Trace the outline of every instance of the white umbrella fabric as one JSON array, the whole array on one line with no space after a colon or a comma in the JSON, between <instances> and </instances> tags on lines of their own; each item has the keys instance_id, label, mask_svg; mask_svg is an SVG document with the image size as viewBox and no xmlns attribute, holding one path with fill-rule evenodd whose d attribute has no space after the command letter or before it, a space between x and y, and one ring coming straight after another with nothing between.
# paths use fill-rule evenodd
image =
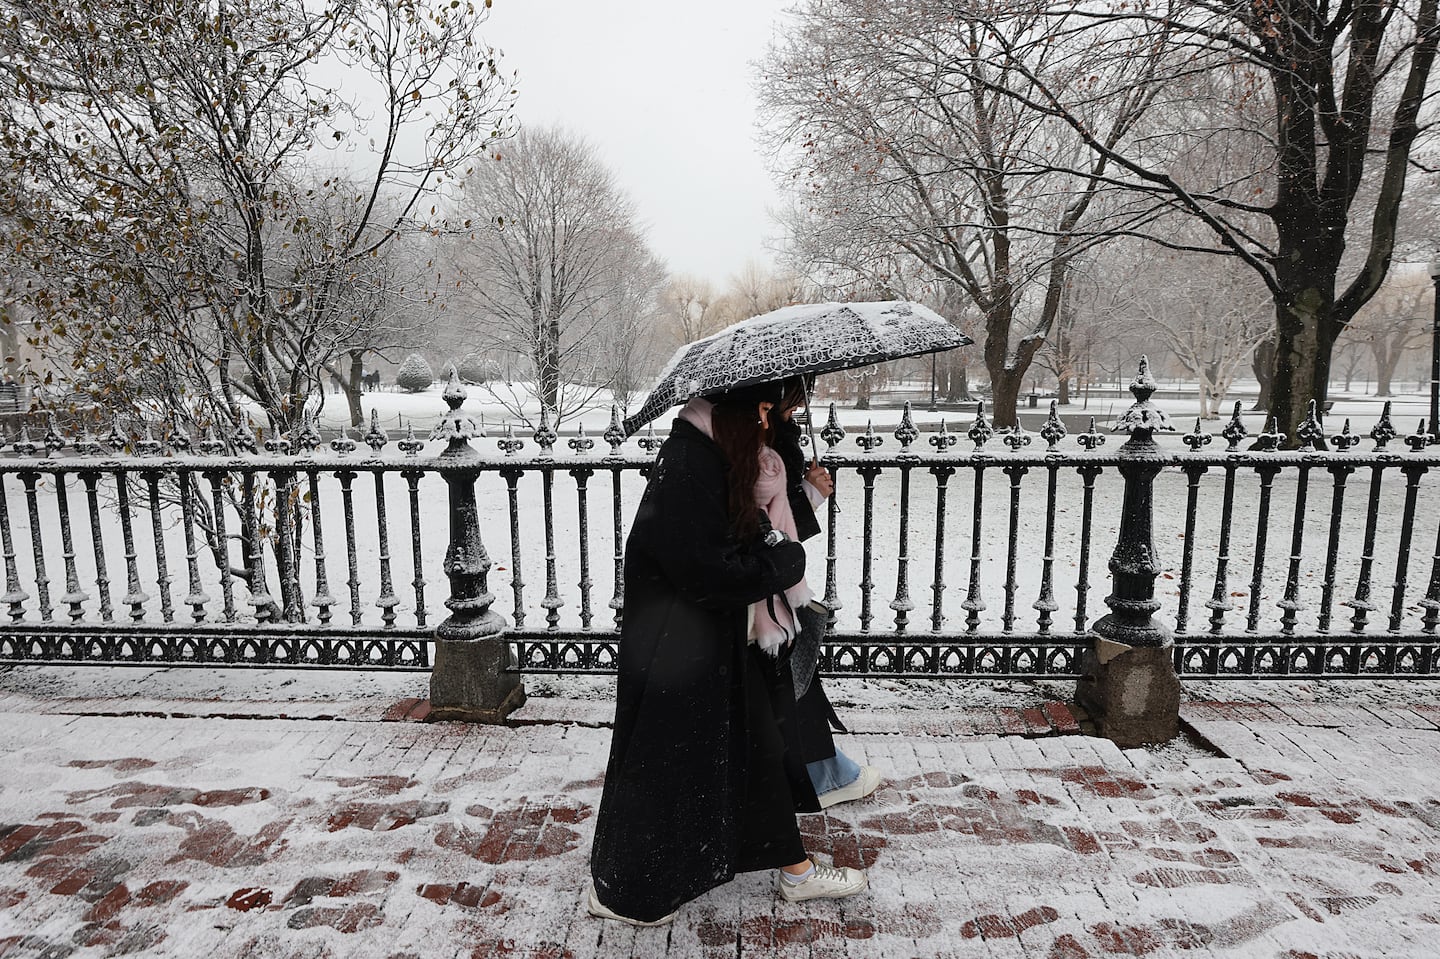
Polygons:
<instances>
[{"instance_id":1,"label":"white umbrella fabric","mask_svg":"<svg viewBox=\"0 0 1440 959\"><path fill-rule=\"evenodd\" d=\"M921 304L905 301L800 304L753 317L679 349L659 375L657 383L639 410L623 422L628 436L669 409L694 397L720 393L738 387L800 375L854 368L906 357L953 349L974 342L938 314Z\"/></svg>"}]
</instances>

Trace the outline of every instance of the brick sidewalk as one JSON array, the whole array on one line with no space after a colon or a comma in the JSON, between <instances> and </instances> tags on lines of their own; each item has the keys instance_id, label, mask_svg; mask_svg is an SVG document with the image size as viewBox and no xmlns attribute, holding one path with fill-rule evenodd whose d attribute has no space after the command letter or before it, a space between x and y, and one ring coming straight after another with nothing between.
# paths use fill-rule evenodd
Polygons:
<instances>
[{"instance_id":1,"label":"brick sidewalk","mask_svg":"<svg viewBox=\"0 0 1440 959\"><path fill-rule=\"evenodd\" d=\"M1006 736L993 708L907 714L846 712L855 729L846 751L881 768L887 781L873 799L801 818L810 847L842 864L870 867L872 890L852 900L793 905L776 900L771 875L748 874L686 906L672 928L639 930L590 919L582 903L589 843L610 730L588 722L604 707L553 700L527 706L528 725L506 728L347 719L170 718L194 707L128 716L123 709L48 711L27 695L0 698L0 956L366 957L979 956L1073 959L1132 954L1336 959L1433 956L1440 927L1440 686L1398 683L1352 696L1305 702L1279 685L1228 685L1185 705L1191 740L1154 750L1122 751L1052 719ZM369 718L413 716L415 706L396 699Z\"/></svg>"}]
</instances>

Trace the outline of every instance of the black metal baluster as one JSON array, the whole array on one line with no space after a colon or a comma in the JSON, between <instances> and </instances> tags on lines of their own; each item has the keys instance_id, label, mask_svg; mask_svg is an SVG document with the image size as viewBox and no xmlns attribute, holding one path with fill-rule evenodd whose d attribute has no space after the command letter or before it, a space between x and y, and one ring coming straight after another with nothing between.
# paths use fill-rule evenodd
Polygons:
<instances>
[{"instance_id":1,"label":"black metal baluster","mask_svg":"<svg viewBox=\"0 0 1440 959\"><path fill-rule=\"evenodd\" d=\"M901 482L900 492L896 594L889 607L895 611L895 632L902 635L906 630L908 623L908 613L914 609L914 604L909 595L908 573L909 569L908 537L909 515L910 467L902 465L899 469Z\"/></svg>"},{"instance_id":2,"label":"black metal baluster","mask_svg":"<svg viewBox=\"0 0 1440 959\"><path fill-rule=\"evenodd\" d=\"M1068 433L1058 414L1058 402L1052 399L1048 417L1039 434L1047 442L1047 495L1045 540L1040 591L1038 598L1032 607L1038 611L1037 628L1040 635L1049 635L1053 615L1060 607L1055 599L1053 585L1054 541L1059 463L1055 454L1059 453L1058 444Z\"/></svg>"},{"instance_id":3,"label":"black metal baluster","mask_svg":"<svg viewBox=\"0 0 1440 959\"><path fill-rule=\"evenodd\" d=\"M34 573L38 607L42 621L49 622L52 618L52 609L49 591L49 581L46 567L44 547L38 507L37 486L40 474L32 469L17 474L25 488L30 524L30 534L34 564Z\"/></svg>"},{"instance_id":4,"label":"black metal baluster","mask_svg":"<svg viewBox=\"0 0 1440 959\"><path fill-rule=\"evenodd\" d=\"M234 623L237 617L229 555L229 546L225 515L225 498L222 486L225 475L222 471L206 471L205 475L211 486L215 542L214 553L222 590L225 622Z\"/></svg>"},{"instance_id":5,"label":"black metal baluster","mask_svg":"<svg viewBox=\"0 0 1440 959\"><path fill-rule=\"evenodd\" d=\"M1229 547L1234 508L1234 492L1238 461L1233 457L1224 464L1225 476L1223 489L1221 525L1214 587L1211 599L1204 604L1211 610L1209 632L1213 635L1219 635L1223 629L1226 611L1234 608L1228 596L1228 579ZM1238 443L1248 435L1240 419L1242 403L1236 401L1231 419L1220 435L1227 440L1227 452L1233 453L1238 450Z\"/></svg>"},{"instance_id":6,"label":"black metal baluster","mask_svg":"<svg viewBox=\"0 0 1440 959\"><path fill-rule=\"evenodd\" d=\"M1393 589L1392 606L1388 628L1391 633L1398 632L1402 623L1405 593L1408 577L1408 568L1420 478L1429 470L1424 464L1406 463L1401 468L1406 477L1406 489L1396 561L1396 577ZM1427 438L1423 429L1419 436L1422 448Z\"/></svg>"},{"instance_id":7,"label":"black metal baluster","mask_svg":"<svg viewBox=\"0 0 1440 959\"><path fill-rule=\"evenodd\" d=\"M523 603L523 589L525 585L522 574L521 558L520 525L518 511L518 482L524 471L518 468L504 468L500 471L507 484L510 527L512 593L514 597L514 606L511 619L516 630L523 628L527 612ZM523 442L515 439L516 443Z\"/></svg>"},{"instance_id":8,"label":"black metal baluster","mask_svg":"<svg viewBox=\"0 0 1440 959\"><path fill-rule=\"evenodd\" d=\"M1374 545L1384 464L1378 462L1373 465L1367 509L1367 519L1360 571L1354 597L1341 604L1353 609L1351 633L1363 633L1368 619L1368 613L1376 608L1370 600L1371 578L1374 556ZM1383 406L1381 416L1368 435L1375 441L1374 453L1383 453L1388 443L1398 435L1391 420L1391 402L1387 401Z\"/></svg>"},{"instance_id":9,"label":"black metal baluster","mask_svg":"<svg viewBox=\"0 0 1440 959\"><path fill-rule=\"evenodd\" d=\"M874 539L873 519L874 503L874 481L881 471L880 466L862 465L856 468L863 481L863 538L860 623L862 631L868 631L873 617L871 610L872 606L873 580L872 576Z\"/></svg>"},{"instance_id":10,"label":"black metal baluster","mask_svg":"<svg viewBox=\"0 0 1440 959\"><path fill-rule=\"evenodd\" d=\"M1076 469L1082 480L1082 514L1075 622L1076 633L1085 633L1087 626L1087 606L1089 587L1088 580L1090 560L1090 542L1093 523L1093 505L1095 480L1104 469L1097 464L1080 464ZM1091 416L1088 430L1077 436L1077 443L1087 452L1092 452L1105 443L1105 437L1096 430L1095 419Z\"/></svg>"},{"instance_id":11,"label":"black metal baluster","mask_svg":"<svg viewBox=\"0 0 1440 959\"><path fill-rule=\"evenodd\" d=\"M559 437L549 425L549 411L542 406L540 423L533 436L540 449L538 457L544 464L541 474L546 558L546 593L540 605L546 610L547 627L551 630L558 629L559 615L558 611L564 604L558 594L558 581L556 563L553 498L554 473L551 462L553 458L553 445Z\"/></svg>"},{"instance_id":12,"label":"black metal baluster","mask_svg":"<svg viewBox=\"0 0 1440 959\"><path fill-rule=\"evenodd\" d=\"M1305 515L1308 495L1308 476L1312 464L1303 461L1298 468L1296 498L1292 528L1292 544L1284 597L1277 605L1282 609L1282 631L1287 635L1293 634L1298 612L1305 605L1299 601L1299 576L1303 547ZM1311 399L1306 419L1299 428L1300 452L1313 453L1318 443L1325 438L1317 414L1316 402Z\"/></svg>"},{"instance_id":13,"label":"black metal baluster","mask_svg":"<svg viewBox=\"0 0 1440 959\"><path fill-rule=\"evenodd\" d=\"M1440 523L1437 523L1437 528L1434 551L1432 557L1432 566L1426 596L1419 603L1424 612L1421 626L1426 634L1434 634L1440 622Z\"/></svg>"},{"instance_id":14,"label":"black metal baluster","mask_svg":"<svg viewBox=\"0 0 1440 959\"><path fill-rule=\"evenodd\" d=\"M422 628L426 626L427 611L425 605L423 566L423 551L418 492L418 485L423 472L419 470L404 470L401 474L407 484L409 500L413 574L412 585L415 596L415 625Z\"/></svg>"},{"instance_id":15,"label":"black metal baluster","mask_svg":"<svg viewBox=\"0 0 1440 959\"><path fill-rule=\"evenodd\" d=\"M908 576L910 559L908 549L910 475L911 467L904 464L918 460L918 455L909 449L919 434L913 423L909 401L904 404L901 422L893 434L901 445L897 458L901 460L900 471L900 490L896 594L889 607L895 612L895 633L902 634L906 631L909 613L915 608L909 594Z\"/></svg>"},{"instance_id":16,"label":"black metal baluster","mask_svg":"<svg viewBox=\"0 0 1440 959\"><path fill-rule=\"evenodd\" d=\"M321 624L328 624L332 618L332 607L337 605L337 600L330 592L322 520L322 507L319 486L319 468L311 467L306 470L310 499L310 510L316 584L315 593L310 604L318 609L317 618Z\"/></svg>"},{"instance_id":17,"label":"black metal baluster","mask_svg":"<svg viewBox=\"0 0 1440 959\"><path fill-rule=\"evenodd\" d=\"M1047 497L1045 537L1039 598L1031 606L1040 613L1037 618L1037 631L1042 635L1049 635L1052 622L1052 616L1059 608L1053 589L1054 543L1059 462L1053 460L1047 464Z\"/></svg>"},{"instance_id":18,"label":"black metal baluster","mask_svg":"<svg viewBox=\"0 0 1440 959\"><path fill-rule=\"evenodd\" d=\"M415 625L423 628L426 624L426 613L424 592L422 531L419 508L418 484L424 471L417 469L404 469L400 474L407 484L412 552L412 586L415 596ZM396 444L406 457L413 458L423 449L424 443L414 435L413 425L407 425L406 436ZM458 373L452 380L454 387L459 388Z\"/></svg>"},{"instance_id":19,"label":"black metal baluster","mask_svg":"<svg viewBox=\"0 0 1440 959\"><path fill-rule=\"evenodd\" d=\"M1084 633L1087 628L1088 577L1090 564L1091 535L1093 524L1093 507L1095 480L1103 470L1099 465L1086 464L1078 467L1077 472L1081 476L1083 485L1082 496L1082 517L1075 620L1076 633Z\"/></svg>"},{"instance_id":20,"label":"black metal baluster","mask_svg":"<svg viewBox=\"0 0 1440 959\"><path fill-rule=\"evenodd\" d=\"M387 499L384 484L384 470L376 468L371 470L374 480L380 571L380 594L374 605L382 611L382 622L386 628L393 628L396 616L395 609L399 601L394 591L393 584L388 530Z\"/></svg>"},{"instance_id":21,"label":"black metal baluster","mask_svg":"<svg viewBox=\"0 0 1440 959\"><path fill-rule=\"evenodd\" d=\"M1341 603L1353 610L1351 621L1351 633L1364 633L1368 618L1368 613L1376 609L1371 600L1371 579L1383 473L1385 468L1377 463L1372 468L1366 523L1360 568L1354 597Z\"/></svg>"},{"instance_id":22,"label":"black metal baluster","mask_svg":"<svg viewBox=\"0 0 1440 959\"><path fill-rule=\"evenodd\" d=\"M1293 634L1299 610L1305 607L1299 600L1300 567L1303 551L1305 514L1308 495L1308 476L1311 466L1302 462L1298 469L1296 497L1292 530L1292 542L1284 597L1276 604L1282 611L1281 624L1282 632L1287 635Z\"/></svg>"},{"instance_id":23,"label":"black metal baluster","mask_svg":"<svg viewBox=\"0 0 1440 959\"><path fill-rule=\"evenodd\" d=\"M988 456L982 452L983 446L992 437L994 432L985 415L983 402L978 402L975 421L967 434L974 444L974 450L970 457L970 464L974 472L973 510L969 575L966 599L961 603L961 608L967 611L966 632L972 635L978 631L980 623L980 613L987 608L981 594L980 578L982 557L981 544L983 513L984 472L989 460Z\"/></svg>"},{"instance_id":24,"label":"black metal baluster","mask_svg":"<svg viewBox=\"0 0 1440 959\"><path fill-rule=\"evenodd\" d=\"M569 471L577 485L578 528L580 559L580 608L579 613L583 630L590 630L593 616L591 608L591 594L592 584L589 568L589 536L587 490L588 482L594 471L587 467L576 467ZM584 455L594 447L594 440L585 435L583 423L578 426L577 436L568 440L567 445L578 454Z\"/></svg>"},{"instance_id":25,"label":"black metal baluster","mask_svg":"<svg viewBox=\"0 0 1440 959\"><path fill-rule=\"evenodd\" d=\"M873 617L871 612L873 585L872 577L874 538L873 518L874 508L874 481L881 471L880 467L866 464L858 467L857 471L863 480L863 537L860 623L862 631L868 631ZM868 454L883 444L884 439L875 433L871 424L867 422L866 433L856 437L856 443Z\"/></svg>"},{"instance_id":26,"label":"black metal baluster","mask_svg":"<svg viewBox=\"0 0 1440 959\"><path fill-rule=\"evenodd\" d=\"M157 567L156 585L160 596L162 618L167 624L174 621L174 613L170 590L171 582L164 539L164 530L159 489L161 475L158 470L146 470L145 479L147 484L152 536Z\"/></svg>"},{"instance_id":27,"label":"black metal baluster","mask_svg":"<svg viewBox=\"0 0 1440 959\"><path fill-rule=\"evenodd\" d=\"M1017 566L1020 490L1022 479L1029 469L1022 465L1009 464L1004 466L1003 470L1010 479L1010 491L1008 517L1008 539L1006 557L1006 576L1004 584L1005 599L1002 614L1002 631L1007 633L1012 632L1015 618L1015 597L1017 590L1016 572Z\"/></svg>"},{"instance_id":28,"label":"black metal baluster","mask_svg":"<svg viewBox=\"0 0 1440 959\"><path fill-rule=\"evenodd\" d=\"M110 584L103 538L103 529L100 517L98 497L98 486L99 474L94 471L85 471L78 474L85 487L93 554L95 560L96 582L100 614L103 622L113 622L113 608L111 603Z\"/></svg>"},{"instance_id":29,"label":"black metal baluster","mask_svg":"<svg viewBox=\"0 0 1440 959\"><path fill-rule=\"evenodd\" d=\"M1187 631L1194 554L1194 535L1197 517L1199 488L1201 476L1209 471L1205 464L1183 463L1182 468L1187 476L1186 522L1182 550L1182 569L1179 587L1179 598L1176 620L1176 637L1182 637ZM1197 453L1213 441L1213 437L1201 431L1201 420L1197 417L1193 431L1180 438L1193 453Z\"/></svg>"},{"instance_id":30,"label":"black metal baluster","mask_svg":"<svg viewBox=\"0 0 1440 959\"><path fill-rule=\"evenodd\" d=\"M353 499L353 481L357 475L353 470L337 470L335 475L341 485L342 505L346 535L346 542L349 602L352 625L360 625L362 618L360 587L358 571Z\"/></svg>"},{"instance_id":31,"label":"black metal baluster","mask_svg":"<svg viewBox=\"0 0 1440 959\"><path fill-rule=\"evenodd\" d=\"M966 623L966 633L974 634L978 631L980 623L980 613L988 607L981 594L981 579L984 481L986 462L976 454L971 458L974 471L971 546L967 595L961 606L967 612Z\"/></svg>"},{"instance_id":32,"label":"black metal baluster","mask_svg":"<svg viewBox=\"0 0 1440 959\"><path fill-rule=\"evenodd\" d=\"M612 418L604 436L611 449L606 457L612 477L612 519L614 582L612 597L609 604L614 613L615 626L619 630L623 621L624 550L622 518L622 491L621 487L623 468L619 463L621 457L620 448L625 438L617 406L612 405Z\"/></svg>"},{"instance_id":33,"label":"black metal baluster","mask_svg":"<svg viewBox=\"0 0 1440 959\"><path fill-rule=\"evenodd\" d=\"M829 611L827 615L827 628L833 628L837 618L836 613L842 606L838 591L837 560L837 520L840 512L837 495L838 471L834 461L835 449L843 440L846 434L838 421L835 404L831 402L827 422L820 435L827 445L824 462L832 480L832 493L827 502L826 557L826 581L824 602Z\"/></svg>"},{"instance_id":34,"label":"black metal baluster","mask_svg":"<svg viewBox=\"0 0 1440 959\"><path fill-rule=\"evenodd\" d=\"M936 466L930 468L931 473L936 477L936 498L935 555L932 589L932 629L938 632L942 627L945 618L942 607L945 588L944 575L944 539L946 504L949 480L956 472L955 466Z\"/></svg>"},{"instance_id":35,"label":"black metal baluster","mask_svg":"<svg viewBox=\"0 0 1440 959\"><path fill-rule=\"evenodd\" d=\"M246 471L242 476L241 487L242 510L241 514L242 540L249 547L248 586L250 594L249 602L259 622L269 622L274 618L273 599L268 592L268 578L265 571L264 554L264 537L256 501L256 475Z\"/></svg>"},{"instance_id":36,"label":"black metal baluster","mask_svg":"<svg viewBox=\"0 0 1440 959\"><path fill-rule=\"evenodd\" d=\"M1257 529L1255 542L1246 630L1254 633L1258 627L1268 535L1269 512L1274 479L1282 467L1273 463L1262 463L1254 466L1260 479L1260 491L1257 513ZM1272 417L1268 431L1257 436L1257 444L1262 452L1273 452L1285 438L1285 434L1277 432L1275 419Z\"/></svg>"},{"instance_id":37,"label":"black metal baluster","mask_svg":"<svg viewBox=\"0 0 1440 959\"><path fill-rule=\"evenodd\" d=\"M193 472L181 471L177 475L184 533L188 582L188 593L182 602L192 607L192 620L198 624L206 619L205 605L209 600L203 589L200 577L198 544L195 535L194 491L195 478Z\"/></svg>"},{"instance_id":38,"label":"black metal baluster","mask_svg":"<svg viewBox=\"0 0 1440 959\"><path fill-rule=\"evenodd\" d=\"M1321 602L1317 624L1318 631L1326 633L1329 629L1332 616L1335 582L1338 563L1340 530L1347 479L1355 468L1349 464L1332 464L1327 467L1333 478L1333 484L1324 576L1321 587Z\"/></svg>"},{"instance_id":39,"label":"black metal baluster","mask_svg":"<svg viewBox=\"0 0 1440 959\"><path fill-rule=\"evenodd\" d=\"M1352 465L1331 462L1327 466L1327 470L1332 474L1333 484L1328 533L1325 570L1321 586L1321 601L1317 624L1318 632L1329 632L1332 615L1336 573L1338 562L1340 530L1347 479L1354 470ZM1334 449L1340 452L1347 452L1360 442L1360 437L1350 432L1350 421L1346 419L1341 433L1331 436L1331 443Z\"/></svg>"},{"instance_id":40,"label":"black metal baluster","mask_svg":"<svg viewBox=\"0 0 1440 959\"><path fill-rule=\"evenodd\" d=\"M620 466L611 467L612 483L612 519L614 584L612 596L608 606L613 610L615 625L617 630L621 627L623 619L624 553L623 524L622 483L623 470Z\"/></svg>"},{"instance_id":41,"label":"black metal baluster","mask_svg":"<svg viewBox=\"0 0 1440 959\"><path fill-rule=\"evenodd\" d=\"M24 618L24 602L29 596L21 587L16 561L7 496L4 482L5 474L0 472L0 545L3 549L6 571L6 593L0 600L10 605L9 613L13 621L18 622Z\"/></svg>"},{"instance_id":42,"label":"black metal baluster","mask_svg":"<svg viewBox=\"0 0 1440 959\"><path fill-rule=\"evenodd\" d=\"M66 573L66 591L60 600L70 606L69 614L72 622L78 623L84 616L83 604L89 597L80 587L78 572L76 564L68 499L68 492L64 473L58 471L54 476L57 498L57 506L61 530L63 559Z\"/></svg>"}]
</instances>

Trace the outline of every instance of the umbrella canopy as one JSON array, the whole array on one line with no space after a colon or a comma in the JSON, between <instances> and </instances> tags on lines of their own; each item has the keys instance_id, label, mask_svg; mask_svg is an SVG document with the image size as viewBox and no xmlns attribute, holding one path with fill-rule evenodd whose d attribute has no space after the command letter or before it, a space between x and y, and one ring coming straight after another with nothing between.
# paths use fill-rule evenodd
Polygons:
<instances>
[{"instance_id":1,"label":"umbrella canopy","mask_svg":"<svg viewBox=\"0 0 1440 959\"><path fill-rule=\"evenodd\" d=\"M814 374L859 367L895 359L952 349L973 342L941 316L921 304L905 301L857 303L822 303L791 306L745 320L678 350L660 374L656 385L637 413L625 419L624 428L628 436L672 407L695 397L724 392L733 388L804 374Z\"/></svg>"}]
</instances>

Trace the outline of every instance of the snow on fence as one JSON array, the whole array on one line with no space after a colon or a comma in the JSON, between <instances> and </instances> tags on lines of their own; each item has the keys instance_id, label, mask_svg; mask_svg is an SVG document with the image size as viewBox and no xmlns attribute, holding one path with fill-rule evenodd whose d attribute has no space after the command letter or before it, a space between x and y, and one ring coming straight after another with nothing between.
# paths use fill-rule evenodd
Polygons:
<instances>
[{"instance_id":1,"label":"snow on fence","mask_svg":"<svg viewBox=\"0 0 1440 959\"><path fill-rule=\"evenodd\" d=\"M820 459L837 478L825 534L810 543L811 581L834 611L823 671L916 676L1076 676L1100 613L1134 645L1173 643L1179 673L1206 676L1426 676L1440 673L1440 469L1424 428L1400 438L1385 412L1364 439L1346 427L1327 434L1313 412L1292 451L1274 431L1248 438L1237 412L1217 436L1196 430L1153 442L1169 423L1148 400L1154 385L1142 371L1120 446L1093 429L1069 438L1055 410L1038 435L994 432L981 410L967 430L917 430L908 409L894 433L845 432L832 405ZM452 382L448 412L428 442L409 434L394 444L375 424L359 444L345 434L326 445L312 428L257 444L249 430L228 438L81 437L7 438L0 452L0 544L4 565L0 661L429 669L442 605L452 634L501 638L521 672L612 671L621 621L624 536L661 438L622 436L616 412L604 433L559 437L544 416L535 432L489 439L459 409L465 393Z\"/></svg>"}]
</instances>

